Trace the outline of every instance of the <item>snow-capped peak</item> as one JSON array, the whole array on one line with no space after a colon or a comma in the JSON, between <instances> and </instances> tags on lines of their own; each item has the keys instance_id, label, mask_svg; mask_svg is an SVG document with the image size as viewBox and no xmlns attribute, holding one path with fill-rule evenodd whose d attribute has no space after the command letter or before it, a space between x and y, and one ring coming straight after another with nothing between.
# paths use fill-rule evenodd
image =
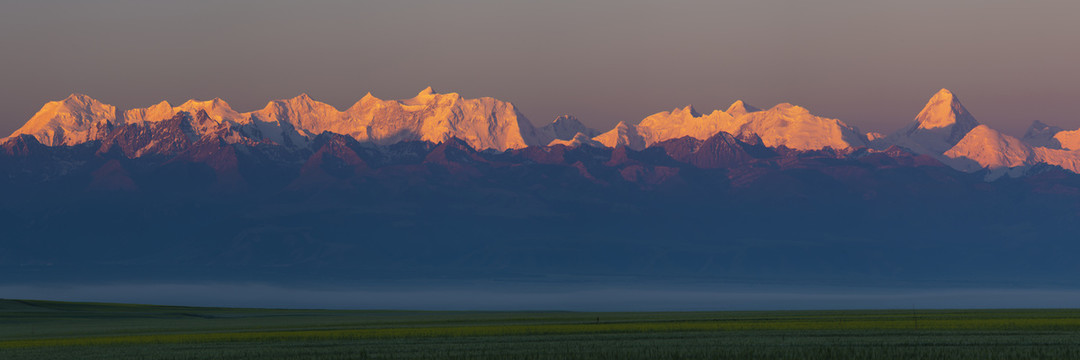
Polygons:
<instances>
[{"instance_id":1,"label":"snow-capped peak","mask_svg":"<svg viewBox=\"0 0 1080 360\"><path fill-rule=\"evenodd\" d=\"M973 129L955 146L944 153L946 163L955 168L964 171L974 171L984 169L989 169L988 180L1006 174L1015 176L1023 173L1023 169L1035 164L1042 163L1059 166L1073 172L1080 172L1080 152L1042 147L1034 147L1014 137L1003 134L985 125L979 125Z\"/></svg>"},{"instance_id":2,"label":"snow-capped peak","mask_svg":"<svg viewBox=\"0 0 1080 360\"><path fill-rule=\"evenodd\" d=\"M295 97L281 101L289 104L296 107L302 107L300 108L310 109L322 106L329 106L329 105L315 100L305 93L301 93Z\"/></svg>"},{"instance_id":3,"label":"snow-capped peak","mask_svg":"<svg viewBox=\"0 0 1080 360\"><path fill-rule=\"evenodd\" d=\"M1053 149L1063 149L1073 151L1080 151L1080 129L1074 130L1065 130L1056 126L1049 126L1041 122L1036 120L1027 131L1024 136L1023 140L1034 146L1043 146Z\"/></svg>"},{"instance_id":4,"label":"snow-capped peak","mask_svg":"<svg viewBox=\"0 0 1080 360\"><path fill-rule=\"evenodd\" d=\"M218 122L233 121L237 121L241 119L241 115L230 107L230 105L220 98L215 98L205 101L200 101L192 99L175 108L178 111L184 111L194 115L200 111L205 111L210 118Z\"/></svg>"},{"instance_id":5,"label":"snow-capped peak","mask_svg":"<svg viewBox=\"0 0 1080 360\"><path fill-rule=\"evenodd\" d=\"M634 132L640 135L644 141L644 147L663 141L688 136L701 140L709 138L722 130L722 126L732 120L731 116L721 111L714 111L706 116L700 113L691 105L681 108L677 108L667 112L661 112L648 116L637 124ZM605 140L601 142L606 144Z\"/></svg>"},{"instance_id":6,"label":"snow-capped peak","mask_svg":"<svg viewBox=\"0 0 1080 360\"><path fill-rule=\"evenodd\" d=\"M550 143L555 140L571 140L579 134L583 134L588 137L591 138L599 134L596 130L588 127L582 123L574 116L565 114L559 116L549 124L537 129L539 143L543 144Z\"/></svg>"},{"instance_id":7,"label":"snow-capped peak","mask_svg":"<svg viewBox=\"0 0 1080 360\"><path fill-rule=\"evenodd\" d=\"M423 105L428 103L437 98L438 94L433 91L432 87L429 86L419 92L416 96L410 99L402 100L400 102L406 105Z\"/></svg>"},{"instance_id":8,"label":"snow-capped peak","mask_svg":"<svg viewBox=\"0 0 1080 360\"><path fill-rule=\"evenodd\" d=\"M729 106L725 112L729 114L734 117L742 116L748 113L753 112L761 111L761 109L748 105L742 100L737 100Z\"/></svg>"},{"instance_id":9,"label":"snow-capped peak","mask_svg":"<svg viewBox=\"0 0 1080 360\"><path fill-rule=\"evenodd\" d=\"M73 93L61 101L64 104L70 106L89 106L95 103L100 103L94 99L87 95L79 93Z\"/></svg>"},{"instance_id":10,"label":"snow-capped peak","mask_svg":"<svg viewBox=\"0 0 1080 360\"><path fill-rule=\"evenodd\" d=\"M1033 158L1034 154L1031 147L1014 137L1003 134L985 125L979 125L966 134L956 145L943 154L953 160L952 166L962 170L971 171L983 168L1009 168L1027 165Z\"/></svg>"},{"instance_id":11,"label":"snow-capped peak","mask_svg":"<svg viewBox=\"0 0 1080 360\"><path fill-rule=\"evenodd\" d=\"M504 150L540 144L537 131L512 103L488 97L467 99L456 93L437 94L428 87L411 99L401 100L380 100L373 97L366 97L344 112L341 129L331 131L352 136L359 141L368 141L377 144L388 144L406 140L422 140L440 143L456 137L476 149L489 149Z\"/></svg>"},{"instance_id":12,"label":"snow-capped peak","mask_svg":"<svg viewBox=\"0 0 1080 360\"><path fill-rule=\"evenodd\" d=\"M109 124L116 120L116 111L115 107L100 102L84 94L73 93L64 99L47 103L23 126L14 132L10 136L27 135L33 136L41 143L49 146L72 145L82 143L97 137L98 133L106 130Z\"/></svg>"},{"instance_id":13,"label":"snow-capped peak","mask_svg":"<svg viewBox=\"0 0 1080 360\"><path fill-rule=\"evenodd\" d=\"M157 104L144 108L138 108L124 111L122 118L122 122L125 124L148 122L159 122L171 118L175 113L174 108L166 101L162 101Z\"/></svg>"},{"instance_id":14,"label":"snow-capped peak","mask_svg":"<svg viewBox=\"0 0 1080 360\"><path fill-rule=\"evenodd\" d=\"M752 134L760 137L764 145L771 147L783 146L800 150L815 150L825 148L842 149L865 145L867 139L857 129L839 120L812 115L806 108L788 103L781 103L768 110L751 112L738 117L729 124L725 124L724 131L739 137Z\"/></svg>"},{"instance_id":15,"label":"snow-capped peak","mask_svg":"<svg viewBox=\"0 0 1080 360\"><path fill-rule=\"evenodd\" d=\"M638 131L638 126L630 125L625 122L620 121L613 129L595 137L592 139L608 147L617 147L621 145L636 150L642 150L648 145L643 137Z\"/></svg>"},{"instance_id":16,"label":"snow-capped peak","mask_svg":"<svg viewBox=\"0 0 1080 360\"><path fill-rule=\"evenodd\" d=\"M700 140L705 140L722 131L737 136L753 135L761 139L766 146L774 147L782 145L799 150L814 150L826 147L840 149L866 145L866 139L858 130L838 120L815 116L805 108L787 103L778 104L766 112L746 105L741 101L737 101L726 111L716 110L707 115L700 114L691 106L651 115L635 126L621 123L610 131L593 138L606 146L625 145L633 149L639 149L664 141L688 136Z\"/></svg>"},{"instance_id":17,"label":"snow-capped peak","mask_svg":"<svg viewBox=\"0 0 1080 360\"><path fill-rule=\"evenodd\" d=\"M898 145L919 154L926 154L939 157L955 145L970 131L979 125L978 121L964 108L957 96L947 89L942 89L933 96L919 113L911 124L899 130L880 142L878 146L885 146Z\"/></svg>"},{"instance_id":18,"label":"snow-capped peak","mask_svg":"<svg viewBox=\"0 0 1080 360\"><path fill-rule=\"evenodd\" d=\"M979 124L963 106L955 95L950 91L943 88L934 95L915 119L918 129L932 129L943 128L955 125L960 125L960 127L968 127L973 128Z\"/></svg>"},{"instance_id":19,"label":"snow-capped peak","mask_svg":"<svg viewBox=\"0 0 1080 360\"><path fill-rule=\"evenodd\" d=\"M264 109L245 114L245 118L257 119L259 123L254 126L268 129L259 131L274 141L285 141L284 137L294 137L298 134L302 134L306 137L313 137L325 131L331 131L347 135L349 133L342 133L333 127L341 122L342 115L339 110L328 104L317 101L313 99L305 93L301 94L289 99L276 100L269 102ZM286 124L293 129L276 128ZM289 141L294 143L301 140L296 138Z\"/></svg>"},{"instance_id":20,"label":"snow-capped peak","mask_svg":"<svg viewBox=\"0 0 1080 360\"><path fill-rule=\"evenodd\" d=\"M295 103L310 103L308 104L315 102L307 93L302 93L288 100Z\"/></svg>"},{"instance_id":21,"label":"snow-capped peak","mask_svg":"<svg viewBox=\"0 0 1080 360\"><path fill-rule=\"evenodd\" d=\"M682 108L677 108L672 110L672 115L687 115L691 117L701 117L702 115L696 110L692 104L688 104L688 105Z\"/></svg>"}]
</instances>

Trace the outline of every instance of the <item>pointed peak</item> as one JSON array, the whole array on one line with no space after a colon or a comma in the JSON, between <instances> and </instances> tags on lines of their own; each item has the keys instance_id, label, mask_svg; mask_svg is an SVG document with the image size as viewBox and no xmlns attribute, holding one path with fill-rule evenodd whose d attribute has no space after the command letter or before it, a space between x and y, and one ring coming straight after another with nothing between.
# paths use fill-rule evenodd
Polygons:
<instances>
[{"instance_id":1,"label":"pointed peak","mask_svg":"<svg viewBox=\"0 0 1080 360\"><path fill-rule=\"evenodd\" d=\"M231 107L227 102L217 96L210 101L211 106L214 108L226 108L231 109Z\"/></svg>"},{"instance_id":2,"label":"pointed peak","mask_svg":"<svg viewBox=\"0 0 1080 360\"><path fill-rule=\"evenodd\" d=\"M737 100L729 106L725 112L733 116L743 115L749 113L754 112L761 111L761 109L753 106L748 105L742 100Z\"/></svg>"},{"instance_id":3,"label":"pointed peak","mask_svg":"<svg viewBox=\"0 0 1080 360\"><path fill-rule=\"evenodd\" d=\"M70 100L82 101L89 100L93 100L92 98L87 95L80 93L73 93L64 99L65 101Z\"/></svg>"},{"instance_id":4,"label":"pointed peak","mask_svg":"<svg viewBox=\"0 0 1080 360\"><path fill-rule=\"evenodd\" d=\"M87 95L79 93L72 93L67 97L59 101L60 103L67 104L90 105L90 104L101 103Z\"/></svg>"},{"instance_id":5,"label":"pointed peak","mask_svg":"<svg viewBox=\"0 0 1080 360\"><path fill-rule=\"evenodd\" d=\"M309 105L315 103L316 101L312 99L307 93L302 93L292 98L287 100L289 103L298 104L302 104Z\"/></svg>"},{"instance_id":6,"label":"pointed peak","mask_svg":"<svg viewBox=\"0 0 1080 360\"><path fill-rule=\"evenodd\" d=\"M425 105L429 103L433 100L437 98L437 93L436 95L430 86L419 92L416 96L410 99L400 100L399 99L399 103L406 105Z\"/></svg>"},{"instance_id":7,"label":"pointed peak","mask_svg":"<svg viewBox=\"0 0 1080 360\"><path fill-rule=\"evenodd\" d=\"M938 104L951 106L955 105L960 107L960 102L958 97L954 93L947 89L942 88L932 96L928 102L927 106L934 104Z\"/></svg>"},{"instance_id":8,"label":"pointed peak","mask_svg":"<svg viewBox=\"0 0 1080 360\"><path fill-rule=\"evenodd\" d=\"M950 99L950 100L955 98L955 95L949 90L945 88L941 88L932 98L933 99Z\"/></svg>"},{"instance_id":9,"label":"pointed peak","mask_svg":"<svg viewBox=\"0 0 1080 360\"><path fill-rule=\"evenodd\" d=\"M672 114L679 113L688 113L695 117L699 117L700 115L696 110L693 105L694 104L689 104L682 108L677 108L672 110Z\"/></svg>"},{"instance_id":10,"label":"pointed peak","mask_svg":"<svg viewBox=\"0 0 1080 360\"><path fill-rule=\"evenodd\" d=\"M968 112L963 106L957 96L953 92L943 88L933 95L922 110L917 116L915 120L918 125L917 128L924 129L928 129L941 128L960 123L965 128L973 128L979 124Z\"/></svg>"},{"instance_id":11,"label":"pointed peak","mask_svg":"<svg viewBox=\"0 0 1080 360\"><path fill-rule=\"evenodd\" d=\"M365 108L381 102L383 101L376 97L370 92L366 92L364 96L362 97L347 109L346 111L361 111Z\"/></svg>"},{"instance_id":12,"label":"pointed peak","mask_svg":"<svg viewBox=\"0 0 1080 360\"><path fill-rule=\"evenodd\" d=\"M353 107L359 106L365 104L369 104L373 102L378 102L382 100L374 96L371 92L367 92L362 98L355 103Z\"/></svg>"}]
</instances>

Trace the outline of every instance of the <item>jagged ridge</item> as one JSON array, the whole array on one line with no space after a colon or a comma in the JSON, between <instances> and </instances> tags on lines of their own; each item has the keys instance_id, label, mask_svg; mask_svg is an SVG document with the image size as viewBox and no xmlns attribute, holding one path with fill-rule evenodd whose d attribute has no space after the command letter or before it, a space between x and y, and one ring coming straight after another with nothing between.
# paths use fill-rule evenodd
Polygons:
<instances>
[{"instance_id":1,"label":"jagged ridge","mask_svg":"<svg viewBox=\"0 0 1080 360\"><path fill-rule=\"evenodd\" d=\"M332 133L348 136L361 143L384 146L412 140L442 143L458 138L473 149L502 151L545 145L624 147L639 151L667 141L686 137L703 141L723 132L737 138L755 137L766 147L799 150L847 150L870 146L879 152L896 145L917 154L929 155L963 171L1015 169L1014 174L1037 164L1052 164L1078 173L1076 150L1080 150L1080 130L1069 131L1036 122L1021 140L984 129L973 132L981 126L950 90L942 89L933 96L911 124L886 137L876 133L864 133L842 121L813 115L805 108L785 103L763 111L738 100L726 109L703 114L691 106L653 114L634 124L622 122L602 134L569 115L560 116L548 125L537 128L512 104L492 98L467 99L455 93L439 94L428 87L409 100L382 100L368 94L343 111L303 94L293 98L268 102L265 108L240 114L219 98L206 101L190 100L175 107L164 101L149 107L127 110L118 116L115 108L79 93L47 104L9 139L30 135L46 146L73 146L100 140L106 152L117 146L128 158L160 153L173 154L184 143L170 134L183 127L189 143L214 134L227 143L268 142L294 149L306 148L319 134Z\"/></svg>"}]
</instances>

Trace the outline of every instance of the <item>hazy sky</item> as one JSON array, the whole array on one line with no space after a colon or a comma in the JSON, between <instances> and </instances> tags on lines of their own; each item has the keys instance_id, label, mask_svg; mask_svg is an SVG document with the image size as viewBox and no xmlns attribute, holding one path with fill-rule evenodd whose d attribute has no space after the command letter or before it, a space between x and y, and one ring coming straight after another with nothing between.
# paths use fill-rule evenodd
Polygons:
<instances>
[{"instance_id":1,"label":"hazy sky","mask_svg":"<svg viewBox=\"0 0 1080 360\"><path fill-rule=\"evenodd\" d=\"M562 113L574 114L588 124L606 130L620 120L635 122L652 113L692 104L701 112L725 107L738 98L763 108L785 101L805 106L818 115L838 118L868 131L890 132L911 121L928 98L942 86L954 90L979 121L1016 135L1035 119L1073 129L1080 127L1080 116L1074 108L1080 89L1079 1L910 0L906 1L721 1L557 0L535 1L490 0L294 1L258 0L212 1L116 0L0 0L0 131L6 135L26 121L44 103L79 91L122 109L147 106L164 99L176 105L190 98L224 98L239 112L263 107L268 100L291 97L303 92L340 108L346 108L369 91L380 98L407 98L429 85L441 92L458 92L467 97L492 96L515 103L535 124L542 125Z\"/></svg>"}]
</instances>

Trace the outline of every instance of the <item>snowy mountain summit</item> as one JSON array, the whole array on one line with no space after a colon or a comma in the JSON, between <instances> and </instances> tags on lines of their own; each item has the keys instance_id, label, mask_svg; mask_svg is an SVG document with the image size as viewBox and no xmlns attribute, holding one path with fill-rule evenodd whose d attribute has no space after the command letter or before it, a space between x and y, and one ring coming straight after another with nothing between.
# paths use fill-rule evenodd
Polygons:
<instances>
[{"instance_id":1,"label":"snowy mountain summit","mask_svg":"<svg viewBox=\"0 0 1080 360\"><path fill-rule=\"evenodd\" d=\"M28 135L35 137L41 143L49 146L74 145L98 139L103 135L116 119L116 110L114 106L104 104L83 94L72 94L65 99L46 103L25 125L14 132L11 136Z\"/></svg>"},{"instance_id":2,"label":"snowy mountain summit","mask_svg":"<svg viewBox=\"0 0 1080 360\"><path fill-rule=\"evenodd\" d=\"M933 96L919 113L911 124L887 137L884 142L890 145L897 145L921 154L941 155L958 143L967 133L979 125L978 121L972 116L953 93L946 89L942 89Z\"/></svg>"}]
</instances>

